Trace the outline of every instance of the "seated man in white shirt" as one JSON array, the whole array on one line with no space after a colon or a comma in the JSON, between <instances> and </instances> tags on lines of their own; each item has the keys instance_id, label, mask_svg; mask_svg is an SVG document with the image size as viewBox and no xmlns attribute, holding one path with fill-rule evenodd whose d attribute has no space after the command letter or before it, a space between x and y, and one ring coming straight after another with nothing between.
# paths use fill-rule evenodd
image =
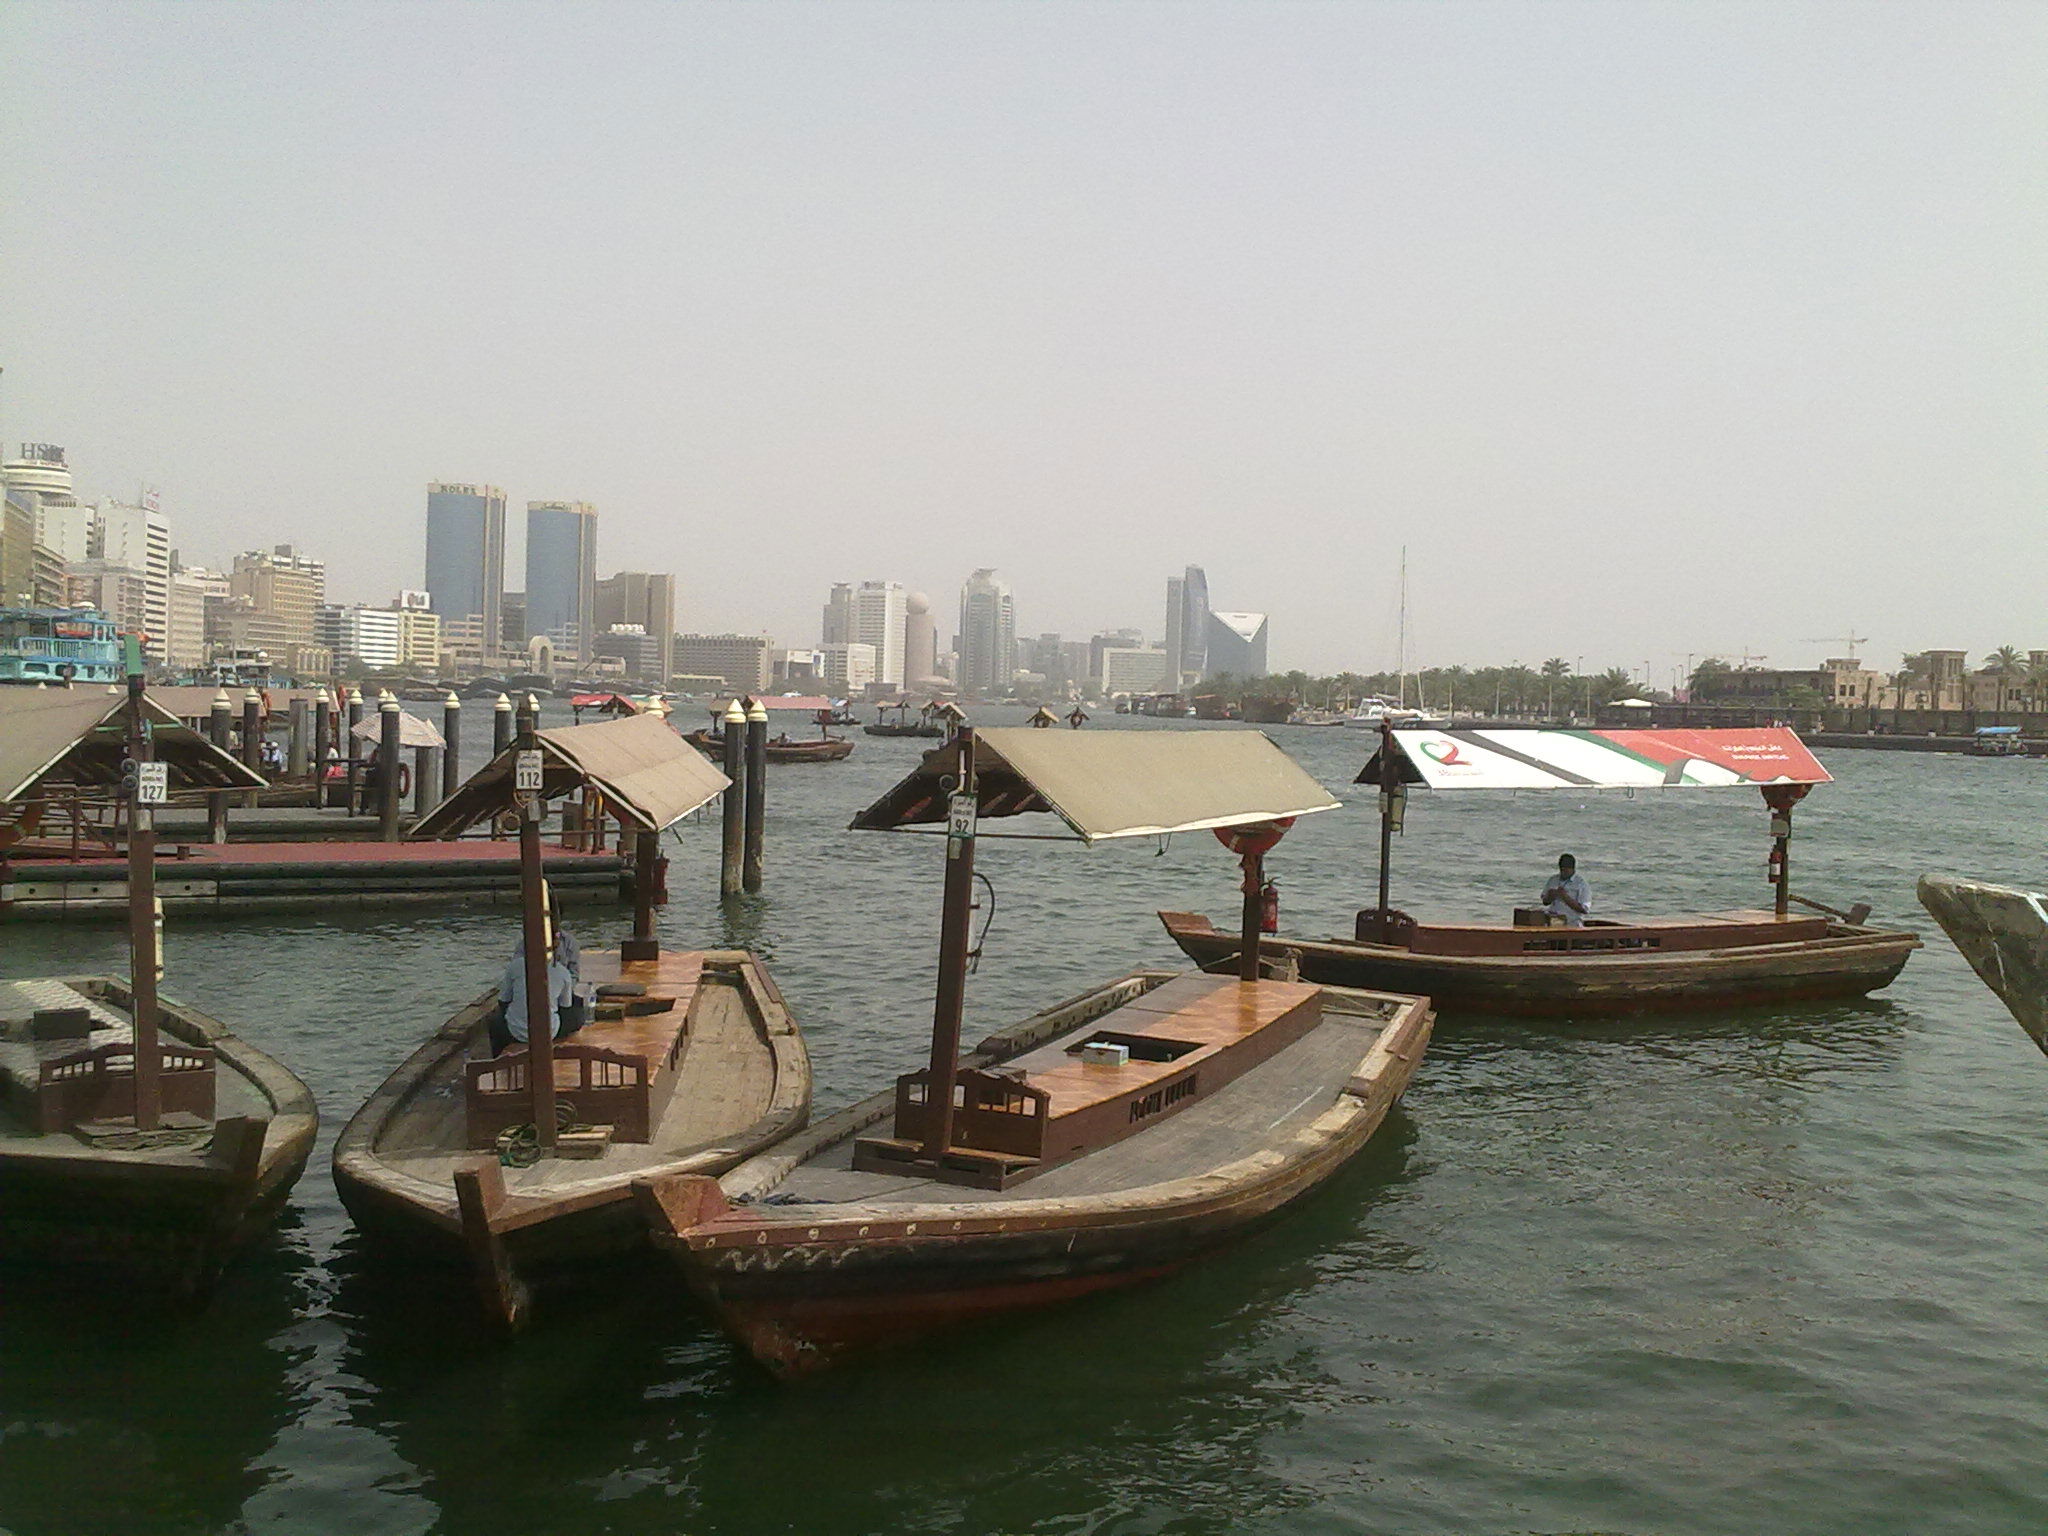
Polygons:
<instances>
[{"instance_id":1,"label":"seated man in white shirt","mask_svg":"<svg viewBox=\"0 0 2048 1536\"><path fill-rule=\"evenodd\" d=\"M1590 890L1584 879L1577 875L1575 859L1570 853L1559 857L1557 873L1546 882L1540 900L1545 911L1555 916L1561 916L1567 926L1582 927L1590 908Z\"/></svg>"}]
</instances>

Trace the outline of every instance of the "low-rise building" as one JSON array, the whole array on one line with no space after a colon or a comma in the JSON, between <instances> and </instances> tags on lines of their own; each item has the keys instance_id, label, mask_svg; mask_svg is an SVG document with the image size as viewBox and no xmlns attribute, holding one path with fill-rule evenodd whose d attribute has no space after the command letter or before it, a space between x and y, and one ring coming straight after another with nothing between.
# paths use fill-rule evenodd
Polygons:
<instances>
[{"instance_id":1,"label":"low-rise building","mask_svg":"<svg viewBox=\"0 0 2048 1536\"><path fill-rule=\"evenodd\" d=\"M673 674L720 677L729 691L751 695L765 691L771 682L773 641L766 635L715 634L683 634L675 637L671 663Z\"/></svg>"}]
</instances>

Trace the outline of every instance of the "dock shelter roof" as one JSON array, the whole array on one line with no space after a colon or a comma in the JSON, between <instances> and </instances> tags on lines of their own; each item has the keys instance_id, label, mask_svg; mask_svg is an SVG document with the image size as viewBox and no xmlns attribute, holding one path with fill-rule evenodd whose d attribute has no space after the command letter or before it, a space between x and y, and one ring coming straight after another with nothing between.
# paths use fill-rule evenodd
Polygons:
<instances>
[{"instance_id":1,"label":"dock shelter roof","mask_svg":"<svg viewBox=\"0 0 2048 1536\"><path fill-rule=\"evenodd\" d=\"M126 692L20 687L0 688L0 803L33 797L38 790L53 784L112 786L119 782L125 753ZM177 788L265 788L267 780L178 721L177 717L145 696L146 717L152 722L154 755L169 764L169 781Z\"/></svg>"},{"instance_id":2,"label":"dock shelter roof","mask_svg":"<svg viewBox=\"0 0 2048 1536\"><path fill-rule=\"evenodd\" d=\"M407 711L399 710L401 748L443 748L446 744L442 732L426 720ZM352 736L374 744L380 743L382 739L381 708L368 714L349 731Z\"/></svg>"},{"instance_id":3,"label":"dock shelter roof","mask_svg":"<svg viewBox=\"0 0 2048 1536\"><path fill-rule=\"evenodd\" d=\"M1014 727L976 731L977 816L984 819L1034 813L1055 814L1084 842L1251 824L1335 809L1339 804L1318 782L1261 732L1130 731L1079 733ZM941 778L954 766L951 745L930 752L916 771L853 820L855 829L894 829L947 820L949 798Z\"/></svg>"},{"instance_id":4,"label":"dock shelter roof","mask_svg":"<svg viewBox=\"0 0 2048 1536\"><path fill-rule=\"evenodd\" d=\"M1790 728L1775 727L1750 729L1398 729L1392 732L1403 782L1439 789L1622 789L1828 783L1832 779ZM1380 782L1380 754L1376 752L1357 778L1360 783Z\"/></svg>"},{"instance_id":5,"label":"dock shelter roof","mask_svg":"<svg viewBox=\"0 0 2048 1536\"><path fill-rule=\"evenodd\" d=\"M635 831L659 831L722 792L731 782L659 717L643 713L586 725L552 728L537 733L543 760L543 796L552 799L592 784L604 794L612 814ZM420 821L409 835L416 839L453 838L468 828L512 808L517 744L502 752Z\"/></svg>"}]
</instances>

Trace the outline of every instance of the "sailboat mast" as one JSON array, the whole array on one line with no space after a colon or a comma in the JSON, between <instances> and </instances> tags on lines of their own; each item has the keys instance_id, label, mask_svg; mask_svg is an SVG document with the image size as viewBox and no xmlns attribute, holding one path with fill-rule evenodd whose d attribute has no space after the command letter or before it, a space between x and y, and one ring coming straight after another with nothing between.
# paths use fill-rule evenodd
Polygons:
<instances>
[{"instance_id":1,"label":"sailboat mast","mask_svg":"<svg viewBox=\"0 0 2048 1536\"><path fill-rule=\"evenodd\" d=\"M1406 707L1407 654L1406 649L1407 609L1406 548L1404 544L1400 552L1397 639L1397 705L1402 708Z\"/></svg>"}]
</instances>

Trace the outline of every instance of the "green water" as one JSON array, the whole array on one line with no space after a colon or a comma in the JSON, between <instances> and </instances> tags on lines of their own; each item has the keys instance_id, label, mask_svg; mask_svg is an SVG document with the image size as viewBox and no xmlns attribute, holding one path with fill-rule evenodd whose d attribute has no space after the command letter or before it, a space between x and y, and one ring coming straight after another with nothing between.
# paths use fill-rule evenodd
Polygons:
<instances>
[{"instance_id":1,"label":"green water","mask_svg":"<svg viewBox=\"0 0 2048 1536\"><path fill-rule=\"evenodd\" d=\"M310 1081L328 1123L276 1240L242 1256L205 1314L164 1320L52 1294L0 1297L0 1531L42 1533L1350 1532L1371 1533L2012 1533L2048 1530L2048 1386L2041 1314L2048 1065L1937 933L1887 995L1867 1004L1580 1027L1446 1020L1403 1109L1360 1163L1283 1221L1213 1261L1157 1285L925 1344L790 1387L742 1361L652 1265L509 1346L485 1335L459 1290L423 1278L392 1283L364 1264L325 1170L333 1131L418 1040L489 980L513 935L508 914L469 909L441 915L172 924L167 990L231 1021ZM768 957L812 1043L822 1110L870 1091L916 1059L927 1023L938 870L932 841L843 832L848 816L908 768L917 744L865 739L847 764L775 771L767 896L730 915L715 902L716 824L685 824L674 845L668 940L750 944ZM1502 915L1569 849L1608 912L1722 907L1763 900L1764 812L1751 792L1639 796L1417 796L1397 852L1396 901L1423 916ZM1796 888L1926 930L1911 883L1933 867L2040 885L2048 764L1845 752L1799 813ZM968 1025L989 1027L1134 965L1175 959L1152 913L1159 905L1234 912L1235 863L1206 835L1155 848L986 847L1000 902ZM1272 731L1351 804L1301 824L1274 857L1289 931L1343 930L1369 887L1375 823L1353 776L1366 744L1356 732ZM120 967L114 930L0 929L0 974ZM582 919L586 943L616 939L623 916Z\"/></svg>"}]
</instances>

